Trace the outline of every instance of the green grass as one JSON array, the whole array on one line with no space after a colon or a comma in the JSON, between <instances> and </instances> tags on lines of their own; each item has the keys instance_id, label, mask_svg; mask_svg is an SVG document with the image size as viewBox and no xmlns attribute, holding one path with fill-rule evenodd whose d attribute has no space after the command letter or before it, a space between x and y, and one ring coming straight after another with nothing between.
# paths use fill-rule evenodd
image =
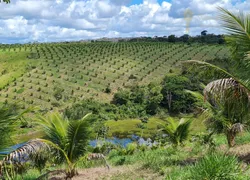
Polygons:
<instances>
[{"instance_id":1,"label":"green grass","mask_svg":"<svg viewBox=\"0 0 250 180\"><path fill-rule=\"evenodd\" d=\"M39 171L34 169L32 169L28 170L23 176L20 175L15 178L15 180L32 180L36 179L41 175Z\"/></svg>"},{"instance_id":2,"label":"green grass","mask_svg":"<svg viewBox=\"0 0 250 180\"><path fill-rule=\"evenodd\" d=\"M154 118L149 118L148 123L143 124L145 128L145 130L137 126L140 124L142 124L141 120L136 119L120 120L116 121L112 120L107 121L106 124L110 129L109 128L108 136L113 137L113 136L122 137L126 137L135 134L139 136L146 137L151 137L159 132L159 130L158 126L166 124L165 123L165 121L158 118L152 117Z\"/></svg>"},{"instance_id":3,"label":"green grass","mask_svg":"<svg viewBox=\"0 0 250 180\"><path fill-rule=\"evenodd\" d=\"M6 86L26 72L28 72L31 65L31 64L35 64L34 60L27 59L27 57L29 54L29 52L1 52L0 50L0 65L1 69L0 76L0 89L4 88Z\"/></svg>"}]
</instances>

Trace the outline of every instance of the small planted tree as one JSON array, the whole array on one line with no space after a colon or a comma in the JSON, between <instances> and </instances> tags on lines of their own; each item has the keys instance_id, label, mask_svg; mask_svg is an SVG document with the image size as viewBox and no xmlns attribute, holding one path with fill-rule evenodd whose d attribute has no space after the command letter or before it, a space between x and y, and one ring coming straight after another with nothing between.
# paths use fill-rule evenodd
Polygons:
<instances>
[{"instance_id":1,"label":"small planted tree","mask_svg":"<svg viewBox=\"0 0 250 180\"><path fill-rule=\"evenodd\" d=\"M182 119L181 118L180 122L175 121L173 118L168 118L167 121L167 125L161 130L168 135L170 141L174 146L178 146L181 145L188 139L190 131L191 120L184 121L186 120Z\"/></svg>"},{"instance_id":2,"label":"small planted tree","mask_svg":"<svg viewBox=\"0 0 250 180\"><path fill-rule=\"evenodd\" d=\"M42 126L46 135L46 139L38 139L32 140L25 144L21 147L7 156L6 160L5 162L5 158L2 163L7 163L7 161L14 161L23 157L28 155L29 159L35 162L44 154L52 154L56 158L57 162L66 163L66 170L65 168L66 179L72 178L74 176L78 174L76 168L76 163L80 160L79 158L84 155L89 138L89 127L85 119L91 114L88 114L80 120L70 121L64 118L58 113L52 113L45 117L41 116L35 121ZM12 156L12 154L16 156Z\"/></svg>"}]
</instances>

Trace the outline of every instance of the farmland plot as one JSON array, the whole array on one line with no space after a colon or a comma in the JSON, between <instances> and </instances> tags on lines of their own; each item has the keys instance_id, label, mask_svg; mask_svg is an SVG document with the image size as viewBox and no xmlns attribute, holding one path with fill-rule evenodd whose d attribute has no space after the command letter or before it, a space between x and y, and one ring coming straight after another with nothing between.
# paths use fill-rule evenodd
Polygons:
<instances>
[{"instance_id":1,"label":"farmland plot","mask_svg":"<svg viewBox=\"0 0 250 180\"><path fill-rule=\"evenodd\" d=\"M44 110L52 110L56 108L61 109L75 102L88 98L92 98L106 102L110 101L117 90L135 85L147 84L153 81L160 82L166 74L179 72L180 61L193 59L204 60L212 60L220 58L225 58L229 56L229 52L227 48L221 45L181 44L159 43L101 43L62 43L40 44L10 45L0 45L0 64L1 68L0 77L0 101L5 102L19 101L23 104L23 108L32 105L40 106ZM105 91L108 87L112 92Z\"/></svg>"}]
</instances>

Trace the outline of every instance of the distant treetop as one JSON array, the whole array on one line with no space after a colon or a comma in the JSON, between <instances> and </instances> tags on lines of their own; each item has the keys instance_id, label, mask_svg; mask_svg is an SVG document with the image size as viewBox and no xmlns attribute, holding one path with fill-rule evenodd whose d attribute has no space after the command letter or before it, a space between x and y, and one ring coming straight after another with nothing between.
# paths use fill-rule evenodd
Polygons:
<instances>
[{"instance_id":1,"label":"distant treetop","mask_svg":"<svg viewBox=\"0 0 250 180\"><path fill-rule=\"evenodd\" d=\"M6 3L10 3L10 0L0 0L0 4L2 1Z\"/></svg>"}]
</instances>

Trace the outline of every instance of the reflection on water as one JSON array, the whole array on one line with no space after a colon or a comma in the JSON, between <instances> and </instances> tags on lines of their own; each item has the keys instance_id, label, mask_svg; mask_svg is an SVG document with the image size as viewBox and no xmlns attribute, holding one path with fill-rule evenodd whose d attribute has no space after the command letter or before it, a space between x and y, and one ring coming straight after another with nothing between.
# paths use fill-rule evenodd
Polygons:
<instances>
[{"instance_id":1,"label":"reflection on water","mask_svg":"<svg viewBox=\"0 0 250 180\"><path fill-rule=\"evenodd\" d=\"M108 142L116 145L120 145L121 147L125 147L130 143L134 142L138 143L139 146L144 145L151 147L151 146L159 144L155 141L152 141L150 138L146 139L143 138L135 135L132 135L131 138L118 138L116 137L110 138L103 140L94 140L90 141L90 145L93 147L96 147L94 146L100 145L100 146L106 142Z\"/></svg>"},{"instance_id":2,"label":"reflection on water","mask_svg":"<svg viewBox=\"0 0 250 180\"><path fill-rule=\"evenodd\" d=\"M152 141L150 138L146 139L144 139L138 136L134 135L132 135L131 138L119 138L115 137L111 138L108 138L104 140L91 140L89 144L91 145L89 146L96 147L97 145L101 145L105 143L106 142L108 142L113 144L118 145L125 148L129 143L136 142L141 146L142 145L146 145L150 147L154 145L157 145L157 143L156 141ZM18 144L6 149L1 152L0 151L0 156L3 155L9 154L11 152L19 148L25 144L26 143L20 143L22 144Z\"/></svg>"}]
</instances>

